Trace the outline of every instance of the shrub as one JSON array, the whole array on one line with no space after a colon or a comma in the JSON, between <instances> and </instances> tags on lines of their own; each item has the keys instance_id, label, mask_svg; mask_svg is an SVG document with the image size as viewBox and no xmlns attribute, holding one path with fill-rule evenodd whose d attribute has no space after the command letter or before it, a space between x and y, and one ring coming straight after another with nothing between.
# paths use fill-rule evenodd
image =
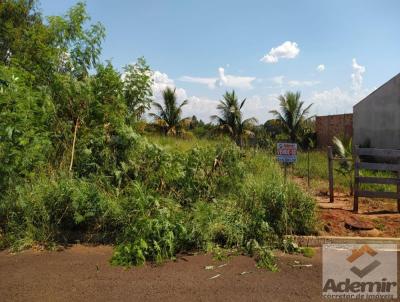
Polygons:
<instances>
[{"instance_id":1,"label":"shrub","mask_svg":"<svg viewBox=\"0 0 400 302\"><path fill-rule=\"evenodd\" d=\"M99 188L93 183L82 179L73 179L66 175L60 175L49 178L41 174L36 180L19 187L8 194L1 208L1 211L5 217L5 223L6 239L12 244L14 248L20 248L34 244L41 244L47 246L57 243L67 243L73 240L82 239L84 235L93 232L99 223L103 213L104 196L99 192Z\"/></svg>"},{"instance_id":2,"label":"shrub","mask_svg":"<svg viewBox=\"0 0 400 302\"><path fill-rule=\"evenodd\" d=\"M158 198L147 192L139 183L135 183L124 193L125 197L121 201L122 215L121 219L122 227L121 232L117 239L118 244L111 261L113 264L132 265L141 265L147 260L154 261L159 263L166 259L172 259L178 251L184 247L186 239L186 229L183 220L183 216L179 204L167 199Z\"/></svg>"},{"instance_id":3,"label":"shrub","mask_svg":"<svg viewBox=\"0 0 400 302\"><path fill-rule=\"evenodd\" d=\"M284 184L279 168L270 155L241 150L231 143L214 146L198 146L187 152L154 145L132 131L125 134L129 147L124 161L110 165L110 170L99 169L98 175L89 173L87 177L74 173L55 173L52 169L44 167L35 179L7 191L6 197L0 207L0 216L5 218L1 226L3 245L21 248L37 244L49 247L58 244L72 243L78 240L86 242L110 242L116 245L111 263L121 265L140 265L148 261L159 263L183 251L196 250L234 249L239 252L256 256L260 266L276 270L270 249L281 246L280 241L284 234L308 234L314 231L315 217L313 200L292 183Z\"/></svg>"}]
</instances>

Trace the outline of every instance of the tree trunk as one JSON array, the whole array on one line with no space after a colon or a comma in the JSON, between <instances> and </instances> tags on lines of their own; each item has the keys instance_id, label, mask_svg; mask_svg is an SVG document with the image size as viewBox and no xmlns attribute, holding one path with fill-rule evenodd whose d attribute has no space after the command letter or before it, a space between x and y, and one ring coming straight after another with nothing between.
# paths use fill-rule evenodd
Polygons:
<instances>
[{"instance_id":1,"label":"tree trunk","mask_svg":"<svg viewBox=\"0 0 400 302\"><path fill-rule=\"evenodd\" d=\"M77 130L79 126L79 116L76 120L74 132L73 143L72 145L71 158L69 170L70 173L72 170L74 158L75 148L77 134Z\"/></svg>"}]
</instances>

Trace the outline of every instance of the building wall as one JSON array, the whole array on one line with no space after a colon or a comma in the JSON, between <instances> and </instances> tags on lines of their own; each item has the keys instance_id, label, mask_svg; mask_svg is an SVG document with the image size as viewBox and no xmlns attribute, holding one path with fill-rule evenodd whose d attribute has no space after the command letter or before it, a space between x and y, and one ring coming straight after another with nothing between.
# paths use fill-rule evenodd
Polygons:
<instances>
[{"instance_id":1,"label":"building wall","mask_svg":"<svg viewBox=\"0 0 400 302\"><path fill-rule=\"evenodd\" d=\"M378 148L389 148L400 149L400 73L353 107L354 116L353 120L354 136L354 143L357 145L363 145Z\"/></svg>"},{"instance_id":2,"label":"building wall","mask_svg":"<svg viewBox=\"0 0 400 302\"><path fill-rule=\"evenodd\" d=\"M332 140L334 136L341 138L349 138L353 136L353 114L338 114L340 115L316 116L316 124L317 146L321 148L332 145Z\"/></svg>"}]
</instances>

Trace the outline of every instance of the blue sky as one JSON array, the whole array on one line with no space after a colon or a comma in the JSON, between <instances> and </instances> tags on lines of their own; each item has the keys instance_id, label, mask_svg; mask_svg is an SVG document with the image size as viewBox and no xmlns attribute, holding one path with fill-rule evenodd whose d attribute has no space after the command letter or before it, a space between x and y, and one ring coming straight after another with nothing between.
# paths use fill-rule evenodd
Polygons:
<instances>
[{"instance_id":1,"label":"blue sky","mask_svg":"<svg viewBox=\"0 0 400 302\"><path fill-rule=\"evenodd\" d=\"M154 93L157 99L161 90L167 86L177 87L178 97L189 99L189 104L184 111L185 116L195 114L206 121L211 114L216 114L215 107L224 91L235 89L240 98L248 98L245 108L245 116L256 116L261 123L270 118L269 110L278 108L277 96L288 90L301 91L305 104L313 103L313 113L320 115L351 112L352 106L369 93L400 72L400 1L396 0L267 1L167 0L120 1L88 0L86 5L93 21L100 21L106 28L107 35L103 45L103 59L110 59L120 71L124 65L134 62L139 56L144 56L155 73ZM62 0L42 0L40 7L45 15L62 14L77 1Z\"/></svg>"}]
</instances>

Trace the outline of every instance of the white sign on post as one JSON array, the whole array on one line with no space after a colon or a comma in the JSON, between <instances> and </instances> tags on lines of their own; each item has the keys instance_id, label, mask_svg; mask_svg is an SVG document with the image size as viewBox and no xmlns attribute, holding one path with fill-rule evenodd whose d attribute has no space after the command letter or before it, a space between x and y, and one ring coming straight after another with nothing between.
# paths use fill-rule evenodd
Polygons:
<instances>
[{"instance_id":1,"label":"white sign on post","mask_svg":"<svg viewBox=\"0 0 400 302\"><path fill-rule=\"evenodd\" d=\"M295 162L297 158L297 144L295 143L277 143L277 160L282 163L289 164Z\"/></svg>"}]
</instances>

